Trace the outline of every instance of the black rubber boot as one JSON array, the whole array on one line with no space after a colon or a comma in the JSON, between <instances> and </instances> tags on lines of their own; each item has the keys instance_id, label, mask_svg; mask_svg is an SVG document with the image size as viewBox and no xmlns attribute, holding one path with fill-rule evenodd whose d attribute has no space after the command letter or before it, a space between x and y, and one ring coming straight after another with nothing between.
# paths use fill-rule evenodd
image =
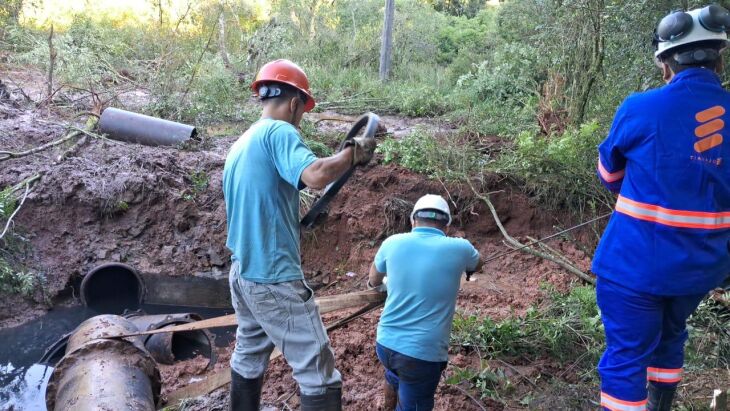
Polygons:
<instances>
[{"instance_id":1,"label":"black rubber boot","mask_svg":"<svg viewBox=\"0 0 730 411\"><path fill-rule=\"evenodd\" d=\"M341 388L328 388L326 393L317 395L306 395L302 394L300 397L301 405L301 411L342 411L341 400L341 396L342 392Z\"/></svg>"},{"instance_id":2,"label":"black rubber boot","mask_svg":"<svg viewBox=\"0 0 730 411\"><path fill-rule=\"evenodd\" d=\"M230 411L258 411L260 406L260 401L263 384L263 376L255 379L248 379L243 377L231 369L231 378Z\"/></svg>"},{"instance_id":3,"label":"black rubber boot","mask_svg":"<svg viewBox=\"0 0 730 411\"><path fill-rule=\"evenodd\" d=\"M661 388L649 383L648 386L648 400L647 411L671 411L673 399L676 392L676 387L670 388Z\"/></svg>"}]
</instances>

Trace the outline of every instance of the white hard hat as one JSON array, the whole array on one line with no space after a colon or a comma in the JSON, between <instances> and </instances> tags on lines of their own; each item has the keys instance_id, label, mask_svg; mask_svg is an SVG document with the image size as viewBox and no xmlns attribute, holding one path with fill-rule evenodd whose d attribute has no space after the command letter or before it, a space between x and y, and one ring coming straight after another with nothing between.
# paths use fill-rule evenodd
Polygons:
<instances>
[{"instance_id":1,"label":"white hard hat","mask_svg":"<svg viewBox=\"0 0 730 411\"><path fill-rule=\"evenodd\" d=\"M452 220L448 204L445 199L438 195L426 194L419 199L416 203L410 217L412 222L416 214L420 211L430 210L439 212L446 215L448 218L447 226L451 224Z\"/></svg>"},{"instance_id":2,"label":"white hard hat","mask_svg":"<svg viewBox=\"0 0 730 411\"><path fill-rule=\"evenodd\" d=\"M727 43L728 39L727 32L730 28L730 15L726 9L721 6L714 4L703 8L686 11L676 11L664 17L657 27L654 40L656 46L655 57L680 46L692 43L707 41L717 41Z\"/></svg>"}]
</instances>

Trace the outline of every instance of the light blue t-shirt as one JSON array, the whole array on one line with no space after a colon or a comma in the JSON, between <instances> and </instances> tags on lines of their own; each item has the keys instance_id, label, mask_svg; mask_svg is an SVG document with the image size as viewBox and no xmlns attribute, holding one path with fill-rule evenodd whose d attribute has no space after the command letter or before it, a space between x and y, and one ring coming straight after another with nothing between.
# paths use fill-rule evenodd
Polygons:
<instances>
[{"instance_id":1,"label":"light blue t-shirt","mask_svg":"<svg viewBox=\"0 0 730 411\"><path fill-rule=\"evenodd\" d=\"M377 330L377 342L392 350L424 361L439 362L448 360L448 346L458 290L462 273L474 270L479 262L479 253L468 240L448 237L439 229L418 226L408 233L394 235L384 241L375 257L375 266L378 271L387 275L387 297Z\"/></svg>"},{"instance_id":2,"label":"light blue t-shirt","mask_svg":"<svg viewBox=\"0 0 730 411\"><path fill-rule=\"evenodd\" d=\"M233 259L239 262L241 277L251 281L261 283L275 283L303 279L300 256L299 199L300 179L303 171L315 161L316 157L304 143L295 127L287 122L269 119L261 119L252 125L233 145L228 153L223 172L223 189L226 207L228 234L226 246L233 252Z\"/></svg>"}]
</instances>

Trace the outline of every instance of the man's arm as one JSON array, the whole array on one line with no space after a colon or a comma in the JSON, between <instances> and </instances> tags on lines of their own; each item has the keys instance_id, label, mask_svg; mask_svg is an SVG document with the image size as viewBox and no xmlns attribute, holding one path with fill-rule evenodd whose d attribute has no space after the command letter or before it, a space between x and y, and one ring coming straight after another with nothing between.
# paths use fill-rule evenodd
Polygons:
<instances>
[{"instance_id":1,"label":"man's arm","mask_svg":"<svg viewBox=\"0 0 730 411\"><path fill-rule=\"evenodd\" d=\"M308 187L314 189L323 189L330 183L336 180L346 172L351 167L353 158L352 147L348 147L333 156L318 159L308 166L301 174L301 181Z\"/></svg>"},{"instance_id":2,"label":"man's arm","mask_svg":"<svg viewBox=\"0 0 730 411\"><path fill-rule=\"evenodd\" d=\"M381 285L386 274L378 271L374 262L370 268L368 279L368 285L371 287L376 287Z\"/></svg>"}]
</instances>

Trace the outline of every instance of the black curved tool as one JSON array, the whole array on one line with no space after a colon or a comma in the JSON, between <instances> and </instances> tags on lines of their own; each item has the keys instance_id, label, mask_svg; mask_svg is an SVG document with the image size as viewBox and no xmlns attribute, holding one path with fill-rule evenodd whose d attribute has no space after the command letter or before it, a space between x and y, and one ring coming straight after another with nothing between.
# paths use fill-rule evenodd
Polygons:
<instances>
[{"instance_id":1,"label":"black curved tool","mask_svg":"<svg viewBox=\"0 0 730 411\"><path fill-rule=\"evenodd\" d=\"M307 213L300 221L300 225L305 228L311 228L319 222L320 216L326 213L328 205L344 185L354 172L356 166L351 166L342 176L325 188L324 192ZM374 138L380 121L379 117L372 113L366 113L358 119L347 134L340 146L339 151L343 149L347 141L353 139L364 129L363 137L368 138Z\"/></svg>"}]
</instances>

